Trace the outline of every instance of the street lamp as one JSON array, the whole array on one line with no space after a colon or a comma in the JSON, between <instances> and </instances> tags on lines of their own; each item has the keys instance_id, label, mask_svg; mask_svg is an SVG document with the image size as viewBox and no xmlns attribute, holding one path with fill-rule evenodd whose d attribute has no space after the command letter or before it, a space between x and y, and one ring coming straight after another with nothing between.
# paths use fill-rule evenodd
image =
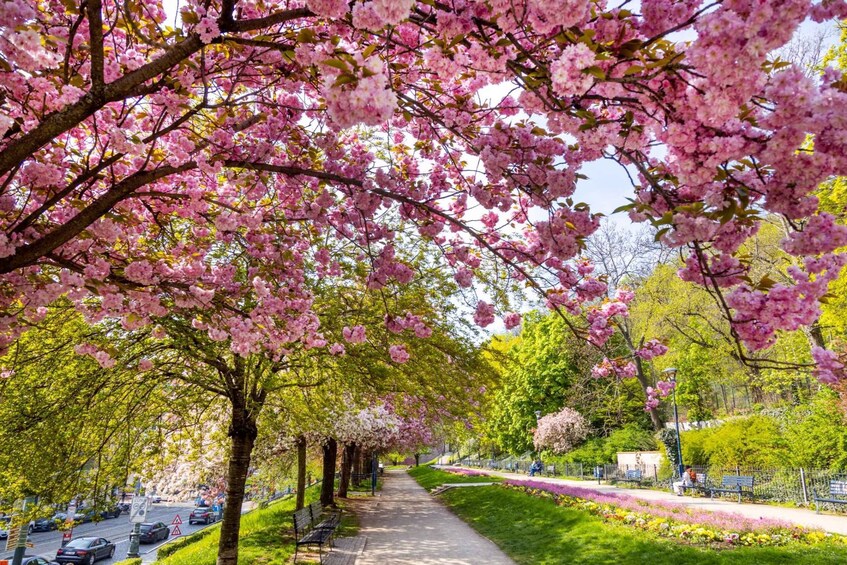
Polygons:
<instances>
[{"instance_id":1,"label":"street lamp","mask_svg":"<svg viewBox=\"0 0 847 565\"><path fill-rule=\"evenodd\" d=\"M672 367L666 369L662 372L674 386L673 387L673 410L676 433L677 453L677 467L678 475L681 479L684 471L681 449L681 439L679 425L677 401L676 400L676 379L677 369Z\"/></svg>"}]
</instances>

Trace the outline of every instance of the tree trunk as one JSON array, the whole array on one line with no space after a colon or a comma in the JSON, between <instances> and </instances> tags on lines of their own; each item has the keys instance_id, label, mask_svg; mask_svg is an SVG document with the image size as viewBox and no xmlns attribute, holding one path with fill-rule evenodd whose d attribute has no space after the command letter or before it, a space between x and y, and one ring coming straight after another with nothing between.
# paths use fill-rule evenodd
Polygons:
<instances>
[{"instance_id":1,"label":"tree trunk","mask_svg":"<svg viewBox=\"0 0 847 565\"><path fill-rule=\"evenodd\" d=\"M225 502L221 527L217 561L217 565L236 565L238 560L238 545L241 513L245 492L245 486L249 468L252 451L257 434L256 418L250 414L245 406L232 405L232 417L229 428L228 434L230 438L231 451L227 476L227 497Z\"/></svg>"},{"instance_id":2,"label":"tree trunk","mask_svg":"<svg viewBox=\"0 0 847 565\"><path fill-rule=\"evenodd\" d=\"M334 505L334 482L336 466L337 452L337 443L335 439L329 437L323 447L323 480L320 499L321 503L324 507Z\"/></svg>"},{"instance_id":3,"label":"tree trunk","mask_svg":"<svg viewBox=\"0 0 847 565\"><path fill-rule=\"evenodd\" d=\"M420 463L420 455L419 453L415 453L414 456L415 462L415 466L418 467Z\"/></svg>"},{"instance_id":4,"label":"tree trunk","mask_svg":"<svg viewBox=\"0 0 847 565\"><path fill-rule=\"evenodd\" d=\"M341 474L338 495L339 498L346 498L350 482L356 445L352 443L345 446L342 453Z\"/></svg>"},{"instance_id":5,"label":"tree trunk","mask_svg":"<svg viewBox=\"0 0 847 565\"><path fill-rule=\"evenodd\" d=\"M354 453L354 473L359 474L363 473L362 462L362 455L361 448L357 446Z\"/></svg>"},{"instance_id":6,"label":"tree trunk","mask_svg":"<svg viewBox=\"0 0 847 565\"><path fill-rule=\"evenodd\" d=\"M304 508L306 484L306 449L307 445L305 436L302 435L297 438L297 473L296 496L296 504L295 511Z\"/></svg>"}]
</instances>

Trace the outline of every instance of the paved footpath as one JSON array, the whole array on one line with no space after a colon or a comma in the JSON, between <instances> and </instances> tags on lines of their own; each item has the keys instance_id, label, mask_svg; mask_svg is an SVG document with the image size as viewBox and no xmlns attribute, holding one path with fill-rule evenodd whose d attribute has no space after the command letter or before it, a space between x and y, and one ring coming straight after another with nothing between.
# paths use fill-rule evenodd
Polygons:
<instances>
[{"instance_id":1,"label":"paved footpath","mask_svg":"<svg viewBox=\"0 0 847 565\"><path fill-rule=\"evenodd\" d=\"M741 504L723 499L710 499L706 497L697 497L687 496L679 497L668 491L660 491L645 489L621 488L606 484L599 485L595 482L537 476L530 478L526 475L481 469L485 472L510 479L539 481L591 489L606 492L620 493L643 499L682 504L694 508L706 510L737 513L749 518L766 518L779 519L810 528L815 528L847 536L847 515L816 514L813 510L752 503L746 502Z\"/></svg>"},{"instance_id":2,"label":"paved footpath","mask_svg":"<svg viewBox=\"0 0 847 565\"><path fill-rule=\"evenodd\" d=\"M506 556L495 544L483 537L453 514L434 497L421 487L404 471L386 471L383 488L375 501L356 507L360 526L359 535L367 537L363 551L355 560L356 565L414 564L419 565L441 564L460 565L514 565L513 561Z\"/></svg>"}]
</instances>

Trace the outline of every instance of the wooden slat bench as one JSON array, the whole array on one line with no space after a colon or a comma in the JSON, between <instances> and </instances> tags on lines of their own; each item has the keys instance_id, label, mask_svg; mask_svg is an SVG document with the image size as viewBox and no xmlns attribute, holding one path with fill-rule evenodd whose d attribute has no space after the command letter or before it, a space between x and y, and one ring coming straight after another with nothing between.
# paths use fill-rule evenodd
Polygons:
<instances>
[{"instance_id":1,"label":"wooden slat bench","mask_svg":"<svg viewBox=\"0 0 847 565\"><path fill-rule=\"evenodd\" d=\"M843 478L838 479L831 479L829 487L829 496L826 498L819 496L813 487L813 497L816 507L816 513L820 513L820 503L841 504L847 504L847 479Z\"/></svg>"},{"instance_id":2,"label":"wooden slat bench","mask_svg":"<svg viewBox=\"0 0 847 565\"><path fill-rule=\"evenodd\" d=\"M728 493L737 494L739 503L742 503L742 495L748 495L752 500L754 496L753 488L754 484L754 476L727 475L722 478L721 486L708 488L713 498L716 492L717 494Z\"/></svg>"},{"instance_id":3,"label":"wooden slat bench","mask_svg":"<svg viewBox=\"0 0 847 565\"><path fill-rule=\"evenodd\" d=\"M319 501L294 512L293 517L295 536L295 551L294 562L296 562L300 546L318 546L321 564L323 553L322 549L325 544L331 549L331 540L340 520L337 515L328 516L321 521L324 513Z\"/></svg>"}]
</instances>

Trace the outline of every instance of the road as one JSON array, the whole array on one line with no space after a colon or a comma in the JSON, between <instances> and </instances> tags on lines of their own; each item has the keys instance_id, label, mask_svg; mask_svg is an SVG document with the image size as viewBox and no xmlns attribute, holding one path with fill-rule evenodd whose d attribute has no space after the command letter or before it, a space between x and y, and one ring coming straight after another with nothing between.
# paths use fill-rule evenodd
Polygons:
<instances>
[{"instance_id":1,"label":"road","mask_svg":"<svg viewBox=\"0 0 847 565\"><path fill-rule=\"evenodd\" d=\"M98 565L107 565L125 559L129 548L129 537L132 527L128 519L128 514L123 514L117 518L104 520L98 523L87 523L75 527L73 531L73 537L102 537L116 543L116 552L114 558L97 561ZM179 527L183 536L204 528L204 525L188 525L188 515L194 507L191 503L161 503L152 505L152 509L148 514L148 521L153 522L159 521L170 524L178 514L183 522ZM55 531L51 532L35 532L28 539L35 547L27 549L26 555L36 555L51 559L55 558L57 549L61 546L62 532ZM158 542L154 544L141 544L140 549L141 556L156 549L165 542ZM0 559L11 559L14 551L5 551L5 540L0 540Z\"/></svg>"}]
</instances>

